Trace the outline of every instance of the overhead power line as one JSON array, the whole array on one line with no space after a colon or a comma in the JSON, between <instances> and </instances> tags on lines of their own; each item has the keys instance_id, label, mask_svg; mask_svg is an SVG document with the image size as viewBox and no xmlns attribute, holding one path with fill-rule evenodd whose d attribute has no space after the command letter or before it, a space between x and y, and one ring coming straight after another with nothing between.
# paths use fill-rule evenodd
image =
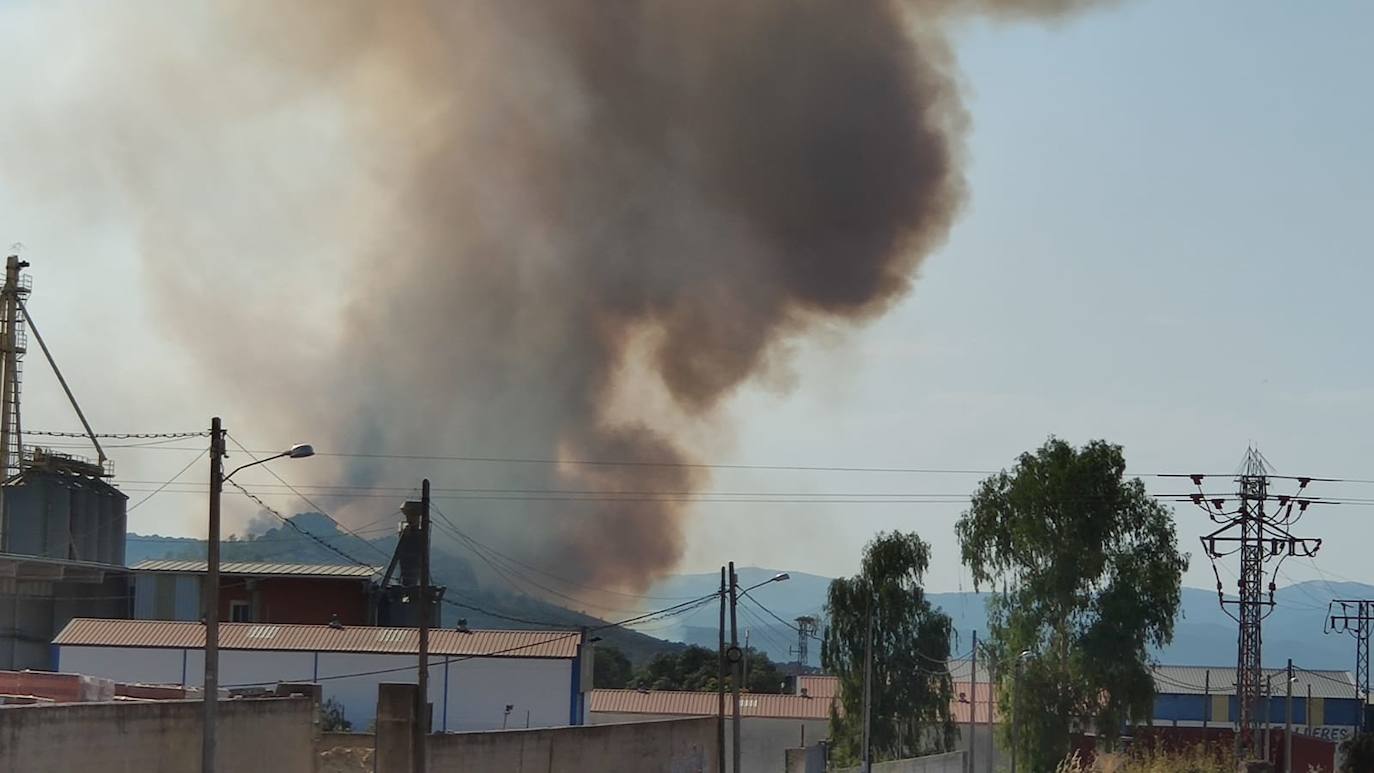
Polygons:
<instances>
[{"instance_id":1,"label":"overhead power line","mask_svg":"<svg viewBox=\"0 0 1374 773\"><path fill-rule=\"evenodd\" d=\"M886 466L771 464L755 463L704 463L634 460L576 459L506 456L317 451L316 456L406 461L411 460L530 465L668 467L732 470L744 470L956 475L994 475L1006 470L1002 468L953 468ZM1235 478L1237 473L1179 473L1143 472L1128 469L1125 473L1128 477L1151 478ZM1374 485L1374 478L1327 476L1297 476L1271 475L1270 478L1319 482ZM193 433L129 433L97 434L96 438L173 438L205 436L209 433L201 431ZM151 449L189 452L202 450L196 447L176 446L146 446ZM59 437L85 438L85 433L49 433ZM272 454L277 450L254 450L254 454ZM133 448L139 446L112 446L116 448ZM26 431L26 435L39 434Z\"/></svg>"},{"instance_id":2,"label":"overhead power line","mask_svg":"<svg viewBox=\"0 0 1374 773\"><path fill-rule=\"evenodd\" d=\"M364 567L369 567L373 565L355 558L344 551L330 544L318 536L300 526L268 505L261 499L246 489L236 481L229 479L227 482L257 504L265 511L269 513L302 535L349 562Z\"/></svg>"},{"instance_id":3,"label":"overhead power line","mask_svg":"<svg viewBox=\"0 0 1374 773\"><path fill-rule=\"evenodd\" d=\"M180 477L188 471L208 453L208 447L183 467L172 477L137 502L126 509L126 514L136 509L177 481Z\"/></svg>"},{"instance_id":4,"label":"overhead power line","mask_svg":"<svg viewBox=\"0 0 1374 773\"><path fill-rule=\"evenodd\" d=\"M799 632L799 628L791 622L785 620L759 601L748 591L741 594L744 597L781 624L794 632ZM820 637L813 634L809 634L809 638L820 641Z\"/></svg>"},{"instance_id":5,"label":"overhead power line","mask_svg":"<svg viewBox=\"0 0 1374 773\"><path fill-rule=\"evenodd\" d=\"M316 504L308 497L296 490L269 465L265 467L266 471L317 511L333 522L337 528L347 533L358 536L355 532L330 515L321 507ZM226 436L244 453L257 462L259 458L249 451L232 435L226 432ZM372 550L380 555L386 560L391 559L388 555L369 541L364 539L363 542Z\"/></svg>"}]
</instances>

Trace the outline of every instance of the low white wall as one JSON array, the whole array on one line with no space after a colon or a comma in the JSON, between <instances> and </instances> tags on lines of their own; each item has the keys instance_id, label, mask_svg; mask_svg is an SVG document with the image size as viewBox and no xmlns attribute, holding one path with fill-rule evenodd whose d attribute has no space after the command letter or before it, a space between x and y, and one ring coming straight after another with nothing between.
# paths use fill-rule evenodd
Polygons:
<instances>
[{"instance_id":1,"label":"low white wall","mask_svg":"<svg viewBox=\"0 0 1374 773\"><path fill-rule=\"evenodd\" d=\"M874 763L871 767L871 773L964 773L966 763L964 751L957 751L950 753ZM836 773L861 773L862 767L837 769Z\"/></svg>"}]
</instances>

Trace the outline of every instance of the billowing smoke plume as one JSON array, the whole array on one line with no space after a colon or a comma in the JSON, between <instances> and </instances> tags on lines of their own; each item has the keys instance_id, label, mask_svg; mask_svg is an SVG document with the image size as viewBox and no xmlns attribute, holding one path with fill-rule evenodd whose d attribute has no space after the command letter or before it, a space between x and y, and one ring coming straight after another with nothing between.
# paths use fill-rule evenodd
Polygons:
<instances>
[{"instance_id":1,"label":"billowing smoke plume","mask_svg":"<svg viewBox=\"0 0 1374 773\"><path fill-rule=\"evenodd\" d=\"M89 207L127 204L162 317L238 404L255 437L286 426L324 447L387 454L434 453L557 458L564 464L524 466L519 487L443 508L515 552L596 584L637 587L674 564L682 552L681 498L706 483L689 449L710 447L717 409L733 390L771 367L781 345L821 325L871 320L907 293L919 262L944 240L964 196L959 164L964 121L944 30L954 13L1058 14L1080 2L756 0L484 2L228 0L193 9L181 0L145 1L98 12L45 5L9 11L61 66L43 83L48 119L24 139L23 178L53 181L47 195L66 195L78 184ZM363 459L344 470L353 484L395 482L385 461ZM521 512L543 490L585 492L534 519ZM578 460L619 460L654 464L587 465Z\"/></svg>"}]
</instances>

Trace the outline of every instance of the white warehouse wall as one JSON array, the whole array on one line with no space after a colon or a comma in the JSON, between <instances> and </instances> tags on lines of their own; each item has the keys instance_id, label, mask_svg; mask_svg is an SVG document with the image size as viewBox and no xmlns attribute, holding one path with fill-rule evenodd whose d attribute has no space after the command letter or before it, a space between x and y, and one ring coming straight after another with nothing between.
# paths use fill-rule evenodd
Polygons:
<instances>
[{"instance_id":1,"label":"white warehouse wall","mask_svg":"<svg viewBox=\"0 0 1374 773\"><path fill-rule=\"evenodd\" d=\"M204 680L198 651L194 671L183 657L183 649L81 647L58 647L57 671L109 678L119 681L158 684L199 684Z\"/></svg>"},{"instance_id":2,"label":"white warehouse wall","mask_svg":"<svg viewBox=\"0 0 1374 773\"><path fill-rule=\"evenodd\" d=\"M524 728L528 710L530 727L553 727L570 725L573 660L510 657L466 659L445 664L443 656L431 656L429 697L433 706L432 727L436 732L501 729L505 705L512 705L508 727ZM375 717L378 684L385 682L415 683L414 655L248 650L220 650L220 685L225 688L263 683L320 681L324 697L339 702L356 731L367 729ZM203 652L197 649L61 646L59 652L58 670L131 682L198 685L203 683Z\"/></svg>"}]
</instances>

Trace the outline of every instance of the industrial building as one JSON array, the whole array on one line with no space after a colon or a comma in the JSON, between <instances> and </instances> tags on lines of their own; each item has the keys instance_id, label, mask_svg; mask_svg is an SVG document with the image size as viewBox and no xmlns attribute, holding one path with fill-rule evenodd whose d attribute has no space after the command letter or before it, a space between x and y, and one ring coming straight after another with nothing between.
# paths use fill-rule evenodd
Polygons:
<instances>
[{"instance_id":1,"label":"industrial building","mask_svg":"<svg viewBox=\"0 0 1374 773\"><path fill-rule=\"evenodd\" d=\"M73 616L128 616L130 592L124 561L127 497L109 483L110 465L68 389L67 394L96 455L95 461L25 444L20 409L22 362L31 332L65 388L54 359L34 326L25 302L32 285L20 271L29 264L12 255L7 258L4 284L0 288L0 669L49 668L49 642Z\"/></svg>"},{"instance_id":2,"label":"industrial building","mask_svg":"<svg viewBox=\"0 0 1374 773\"><path fill-rule=\"evenodd\" d=\"M439 629L430 633L429 693L432 703L432 728L435 732L577 725L583 723L583 685L590 685L590 651L585 658L582 633L574 631L512 631ZM416 682L418 647L418 629L358 626L222 623L220 629L219 676L221 688L232 691L311 681L321 685L324 699L338 702L355 729L364 730L374 721L379 683ZM204 627L199 622L75 619L54 640L58 669L123 682L193 686L203 683Z\"/></svg>"},{"instance_id":3,"label":"industrial building","mask_svg":"<svg viewBox=\"0 0 1374 773\"><path fill-rule=\"evenodd\" d=\"M1154 672L1156 688L1154 724L1187 727L1234 727L1238 713L1235 685L1237 669L1229 667L1176 666L1160 665ZM1344 671L1294 670L1292 687L1294 732L1330 741L1341 741L1355 733L1359 725L1361 703L1351 673ZM1287 673L1285 669L1266 669L1263 673L1268 695L1259 721L1280 728L1285 725L1287 706Z\"/></svg>"},{"instance_id":4,"label":"industrial building","mask_svg":"<svg viewBox=\"0 0 1374 773\"><path fill-rule=\"evenodd\" d=\"M323 565L263 562L223 562L220 567L219 617L222 621L303 624L327 624L334 620L349 626L377 624L377 579L382 571L376 567L352 565ZM134 618L145 620L198 621L202 615L206 560L146 560L132 567L134 587Z\"/></svg>"},{"instance_id":5,"label":"industrial building","mask_svg":"<svg viewBox=\"0 0 1374 773\"><path fill-rule=\"evenodd\" d=\"M417 512L407 512L401 525L395 550L387 568L356 564L308 564L273 562L221 562L217 615L220 621L292 624L319 624L370 625L409 627L418 624L422 543ZM207 567L206 560L155 559L143 561L133 567L133 615L134 619L196 621L203 618L204 581ZM432 577L425 580L430 598L428 621L434 628L442 627L444 587L433 584Z\"/></svg>"}]
</instances>

